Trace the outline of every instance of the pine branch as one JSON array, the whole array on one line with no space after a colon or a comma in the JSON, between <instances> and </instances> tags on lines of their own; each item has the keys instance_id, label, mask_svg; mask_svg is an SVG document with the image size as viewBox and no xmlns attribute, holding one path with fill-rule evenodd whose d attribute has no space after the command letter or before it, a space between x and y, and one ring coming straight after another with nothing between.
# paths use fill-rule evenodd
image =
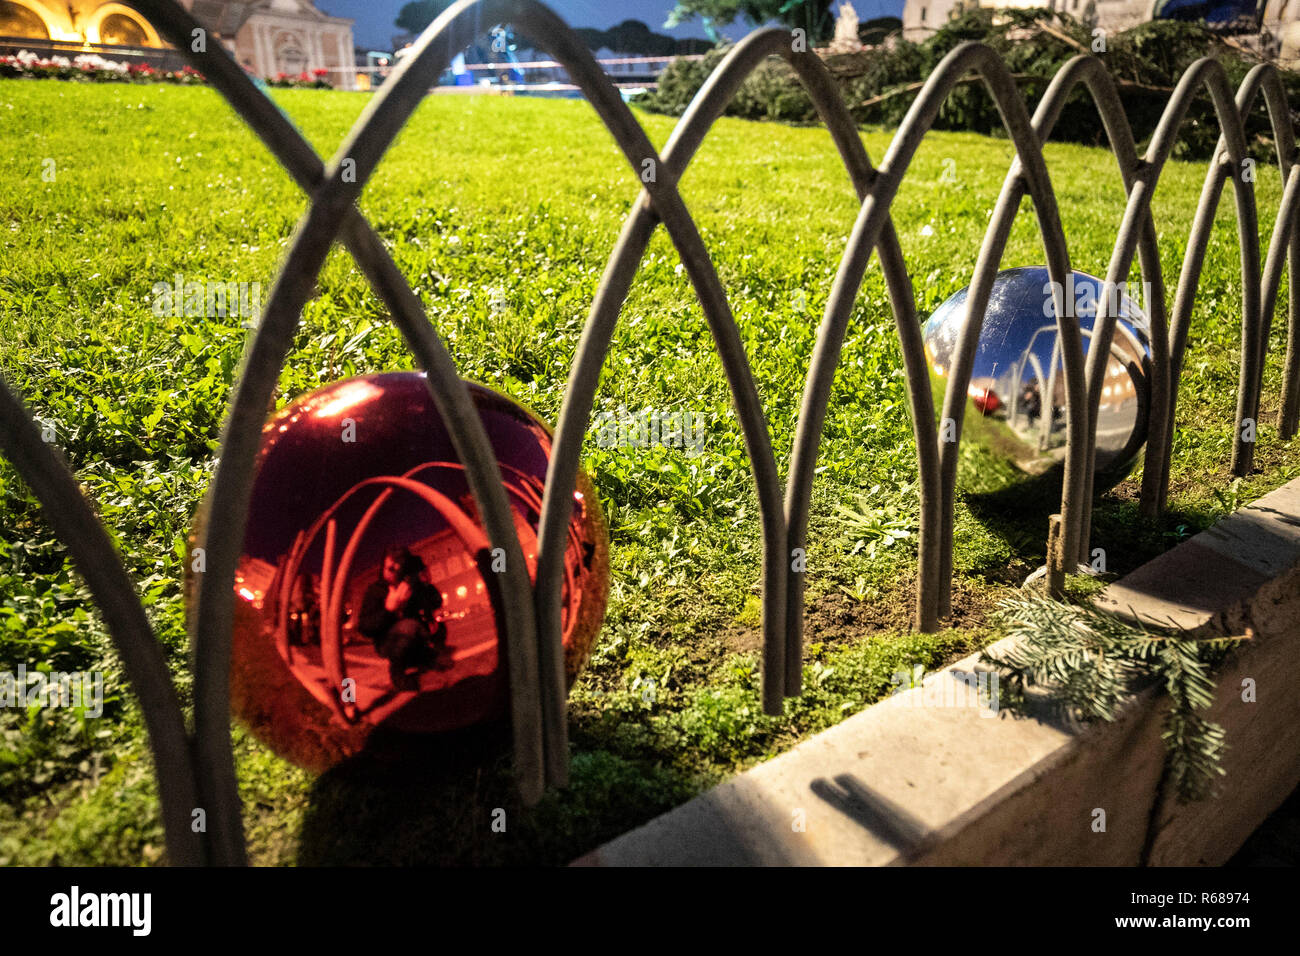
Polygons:
<instances>
[{"instance_id":1,"label":"pine branch","mask_svg":"<svg viewBox=\"0 0 1300 956\"><path fill-rule=\"evenodd\" d=\"M1226 748L1224 728L1198 714L1213 704L1215 687L1211 669L1240 638L1188 639L1177 632L1161 633L1090 605L1070 605L1034 596L1004 601L994 621L1014 643L1002 653L985 652L981 659L997 667L1016 694L1002 703L1014 712L1026 712L1024 689L1033 685L1050 692L1049 700L1079 719L1114 722L1124 698L1144 683L1160 683L1171 701L1161 734L1167 750L1168 777L1182 803L1210 796L1216 779L1224 774L1220 761Z\"/></svg>"}]
</instances>

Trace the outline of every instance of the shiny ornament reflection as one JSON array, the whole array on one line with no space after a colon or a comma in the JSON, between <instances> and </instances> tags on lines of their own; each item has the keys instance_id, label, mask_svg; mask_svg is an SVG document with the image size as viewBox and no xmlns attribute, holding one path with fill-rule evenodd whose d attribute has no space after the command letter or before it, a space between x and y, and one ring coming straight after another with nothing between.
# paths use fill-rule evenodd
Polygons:
<instances>
[{"instance_id":1,"label":"shiny ornament reflection","mask_svg":"<svg viewBox=\"0 0 1300 956\"><path fill-rule=\"evenodd\" d=\"M374 728L420 733L449 731L505 716L509 708L505 663L497 641L496 566L464 473L421 373L389 373L346 380L304 396L274 415L264 428L238 572L231 701L237 714L279 752L303 765L322 768L361 749ZM552 436L540 421L509 399L471 383L470 392L497 458L530 575L535 579L538 523ZM602 620L608 591L608 535L593 488L580 472L565 552L562 620L566 673L570 685L588 657Z\"/></svg>"},{"instance_id":2,"label":"shiny ornament reflection","mask_svg":"<svg viewBox=\"0 0 1300 956\"><path fill-rule=\"evenodd\" d=\"M1066 396L1064 370L1053 307L1052 286L1046 267L1003 270L995 277L972 371L963 440L976 443L982 452L1012 468L985 468L999 475L964 476L968 490L985 491L1056 471L1066 455ZM1117 320L1105 376L1098 418L1096 468L1099 487L1118 482L1129 471L1146 437L1149 402L1150 356L1148 319L1127 294L1115 294ZM962 289L939 306L924 327L925 350L931 369L937 408L941 408L949 368L964 320L968 289ZM1061 294L1078 318L1086 357L1103 292L1103 280L1075 271Z\"/></svg>"}]
</instances>

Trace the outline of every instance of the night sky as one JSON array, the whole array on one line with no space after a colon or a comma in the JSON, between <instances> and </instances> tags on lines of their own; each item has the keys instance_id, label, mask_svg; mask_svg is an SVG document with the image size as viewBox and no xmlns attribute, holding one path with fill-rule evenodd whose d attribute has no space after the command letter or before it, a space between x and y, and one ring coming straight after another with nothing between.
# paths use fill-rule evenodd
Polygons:
<instances>
[{"instance_id":1,"label":"night sky","mask_svg":"<svg viewBox=\"0 0 1300 956\"><path fill-rule=\"evenodd\" d=\"M670 30L662 28L668 13L674 5L673 0L550 0L549 6L572 26L605 29L628 19L642 20L654 31L680 37L701 37L705 35L698 21ZM328 14L354 19L354 40L358 45L377 50L391 50L391 38L401 31L392 24L406 0L316 0L316 6ZM865 20L884 15L900 16L904 0L851 0L860 18ZM748 32L748 24L739 22L721 31L730 38L736 39Z\"/></svg>"}]
</instances>

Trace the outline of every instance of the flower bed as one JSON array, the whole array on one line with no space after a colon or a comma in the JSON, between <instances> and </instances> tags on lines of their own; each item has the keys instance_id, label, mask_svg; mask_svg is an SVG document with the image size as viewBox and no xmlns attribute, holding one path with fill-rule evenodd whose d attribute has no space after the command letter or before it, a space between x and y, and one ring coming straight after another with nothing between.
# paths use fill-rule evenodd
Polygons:
<instances>
[{"instance_id":1,"label":"flower bed","mask_svg":"<svg viewBox=\"0 0 1300 956\"><path fill-rule=\"evenodd\" d=\"M0 77L19 78L51 78L100 82L123 82L140 81L191 84L206 82L203 75L189 66L184 66L178 70L160 70L146 63L131 63L109 60L96 54L81 54L72 59L57 55L46 57L24 50L15 55L0 56Z\"/></svg>"},{"instance_id":2,"label":"flower bed","mask_svg":"<svg viewBox=\"0 0 1300 956\"><path fill-rule=\"evenodd\" d=\"M310 71L303 71L296 75L287 74L283 72L278 73L274 80L268 81L270 86L283 87L328 88L332 85L327 81L328 69L317 68Z\"/></svg>"},{"instance_id":3,"label":"flower bed","mask_svg":"<svg viewBox=\"0 0 1300 956\"><path fill-rule=\"evenodd\" d=\"M203 74L187 65L177 70L163 70L146 63L132 63L110 60L93 53L81 54L72 59L57 55L46 57L23 49L18 54L0 56L0 77L19 78L48 78L100 82L130 82L134 81L197 84L206 83ZM270 86L286 88L330 88L327 69L319 68L295 74L278 73L274 79L267 81Z\"/></svg>"}]
</instances>

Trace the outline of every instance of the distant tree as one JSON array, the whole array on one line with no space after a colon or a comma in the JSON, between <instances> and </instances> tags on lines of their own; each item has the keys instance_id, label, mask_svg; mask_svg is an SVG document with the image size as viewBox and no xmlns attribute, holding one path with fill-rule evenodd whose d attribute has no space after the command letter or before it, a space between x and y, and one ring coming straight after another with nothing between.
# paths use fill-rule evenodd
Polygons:
<instances>
[{"instance_id":1,"label":"distant tree","mask_svg":"<svg viewBox=\"0 0 1300 956\"><path fill-rule=\"evenodd\" d=\"M653 55L663 55L675 52L676 46L675 39L666 35L653 33L645 23L637 20L626 20L606 31L607 44L614 52Z\"/></svg>"},{"instance_id":2,"label":"distant tree","mask_svg":"<svg viewBox=\"0 0 1300 956\"><path fill-rule=\"evenodd\" d=\"M677 40L674 52L679 55L697 55L707 53L716 46L712 41L701 38L686 38Z\"/></svg>"},{"instance_id":3,"label":"distant tree","mask_svg":"<svg viewBox=\"0 0 1300 956\"><path fill-rule=\"evenodd\" d=\"M589 49L595 51L603 47L607 46L607 36L606 31L593 28L584 27L575 29L575 31Z\"/></svg>"},{"instance_id":4,"label":"distant tree","mask_svg":"<svg viewBox=\"0 0 1300 956\"><path fill-rule=\"evenodd\" d=\"M810 40L821 42L833 35L834 19L831 13L831 0L676 0L676 5L669 15L665 26L672 27L700 17L706 21L706 28L709 24L726 25L741 17L756 26L773 20L792 28L804 29Z\"/></svg>"},{"instance_id":5,"label":"distant tree","mask_svg":"<svg viewBox=\"0 0 1300 956\"><path fill-rule=\"evenodd\" d=\"M400 8L399 13L395 21L395 25L409 33L416 35L420 34L426 28L451 4L451 0L413 0Z\"/></svg>"},{"instance_id":6,"label":"distant tree","mask_svg":"<svg viewBox=\"0 0 1300 956\"><path fill-rule=\"evenodd\" d=\"M637 55L662 56L689 53L702 53L714 47L711 41L696 38L679 40L667 35L653 32L645 23L637 20L627 20L606 30L579 27L576 31L587 47L594 51L605 47L614 52Z\"/></svg>"}]
</instances>

